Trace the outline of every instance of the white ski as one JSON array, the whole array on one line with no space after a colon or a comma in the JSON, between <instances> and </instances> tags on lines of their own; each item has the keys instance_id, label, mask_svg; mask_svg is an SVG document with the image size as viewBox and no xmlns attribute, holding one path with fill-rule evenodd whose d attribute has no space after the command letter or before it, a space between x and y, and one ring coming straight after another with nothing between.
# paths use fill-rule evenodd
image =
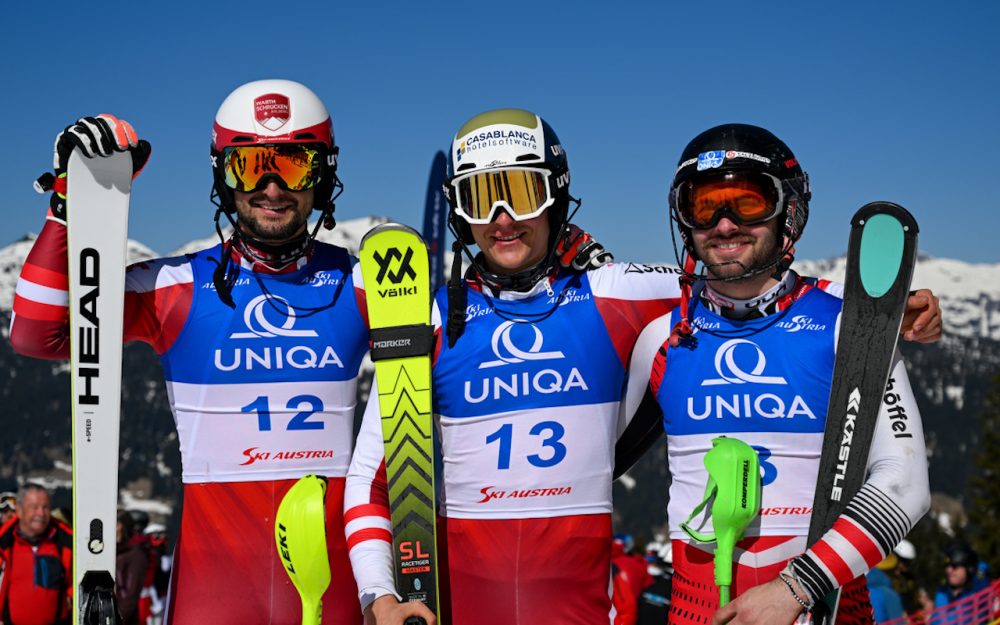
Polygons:
<instances>
[{"instance_id":1,"label":"white ski","mask_svg":"<svg viewBox=\"0 0 1000 625\"><path fill-rule=\"evenodd\" d=\"M74 624L111 625L120 622L114 595L116 548L116 520L118 496L119 426L120 417L124 288L129 200L132 175L131 154L119 152L109 157L86 158L76 149L70 154L67 170L67 227L69 266L71 375L73 418L72 462L73 474L74 581L76 588Z\"/></svg>"}]
</instances>

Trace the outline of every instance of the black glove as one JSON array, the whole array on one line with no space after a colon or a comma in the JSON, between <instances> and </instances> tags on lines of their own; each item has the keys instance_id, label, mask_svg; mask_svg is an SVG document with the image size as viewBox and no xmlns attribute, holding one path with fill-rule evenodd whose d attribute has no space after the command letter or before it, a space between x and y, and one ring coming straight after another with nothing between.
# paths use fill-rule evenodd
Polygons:
<instances>
[{"instance_id":1,"label":"black glove","mask_svg":"<svg viewBox=\"0 0 1000 625\"><path fill-rule=\"evenodd\" d=\"M566 224L557 244L556 252L558 256L560 265L565 268L570 268L580 271L595 269L613 261L613 255L609 252L589 234L572 224Z\"/></svg>"},{"instance_id":2,"label":"black glove","mask_svg":"<svg viewBox=\"0 0 1000 625\"><path fill-rule=\"evenodd\" d=\"M140 173L148 160L151 152L151 147L148 141L138 139L131 124L107 114L102 114L96 117L86 117L69 126L57 135L54 146L53 163L54 173L43 173L34 183L35 190L40 193L53 192L49 203L54 217L65 221L66 180L66 169L70 153L75 149L79 149L85 157L107 157L114 153L127 151L131 153L133 166L133 179Z\"/></svg>"}]
</instances>

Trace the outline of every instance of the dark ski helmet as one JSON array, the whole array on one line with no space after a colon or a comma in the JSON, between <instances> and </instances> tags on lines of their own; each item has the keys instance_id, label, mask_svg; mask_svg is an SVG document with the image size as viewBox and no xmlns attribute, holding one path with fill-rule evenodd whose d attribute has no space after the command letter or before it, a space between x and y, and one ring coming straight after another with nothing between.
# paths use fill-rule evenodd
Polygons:
<instances>
[{"instance_id":1,"label":"dark ski helmet","mask_svg":"<svg viewBox=\"0 0 1000 625\"><path fill-rule=\"evenodd\" d=\"M146 511L137 509L132 509L127 511L134 524L134 526L138 532L142 532L150 522L150 516Z\"/></svg>"},{"instance_id":2,"label":"dark ski helmet","mask_svg":"<svg viewBox=\"0 0 1000 625\"><path fill-rule=\"evenodd\" d=\"M787 145L766 129L746 124L723 124L703 132L694 138L684 149L679 160L669 194L671 217L676 223L685 248L692 257L697 258L691 238L691 227L685 224L679 206L686 188L696 184L738 176L759 176L770 180L775 189L774 197L776 204L773 216L784 216L782 233L786 240L784 247L790 248L801 236L808 218L808 203L811 196L808 177Z\"/></svg>"},{"instance_id":3,"label":"dark ski helmet","mask_svg":"<svg viewBox=\"0 0 1000 625\"><path fill-rule=\"evenodd\" d=\"M569 171L567 157L555 132L540 116L526 110L509 108L484 112L468 120L455 135L449 154L449 167L444 189L450 208L448 222L456 237L464 244L471 246L474 242L469 224L459 212L459 198L455 184L457 180L469 174L515 167L522 168L537 168L547 171L547 187L551 202L545 210L550 226L550 246L554 244L567 218L569 200Z\"/></svg>"},{"instance_id":4,"label":"dark ski helmet","mask_svg":"<svg viewBox=\"0 0 1000 625\"><path fill-rule=\"evenodd\" d=\"M979 558L975 551L969 546L963 543L954 543L945 548L945 566L966 567L970 581L974 575L979 564Z\"/></svg>"},{"instance_id":5,"label":"dark ski helmet","mask_svg":"<svg viewBox=\"0 0 1000 625\"><path fill-rule=\"evenodd\" d=\"M332 123L326 108L316 94L302 84L290 80L270 79L247 83L237 88L223 101L216 115L213 128L211 150L213 173L213 195L221 209L230 214L235 212L233 189L225 183L224 150L229 147L291 144L303 144L318 149L321 154L318 181L314 187L314 208L321 211L332 220L334 193L343 187L336 173L339 150L335 143Z\"/></svg>"}]
</instances>

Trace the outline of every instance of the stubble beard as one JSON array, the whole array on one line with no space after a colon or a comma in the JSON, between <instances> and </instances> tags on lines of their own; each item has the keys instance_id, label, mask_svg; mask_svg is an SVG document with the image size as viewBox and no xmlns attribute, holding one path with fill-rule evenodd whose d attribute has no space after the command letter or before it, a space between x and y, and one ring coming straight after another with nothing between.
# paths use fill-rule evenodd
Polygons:
<instances>
[{"instance_id":1,"label":"stubble beard","mask_svg":"<svg viewBox=\"0 0 1000 625\"><path fill-rule=\"evenodd\" d=\"M750 257L745 266L743 262L735 260L723 261L713 263L705 260L706 254L700 252L706 270L714 279L739 281L744 277L748 279L754 276L745 275L752 273L756 275L763 269L777 260L781 252L779 246L778 239L771 230L756 239L753 244Z\"/></svg>"},{"instance_id":2,"label":"stubble beard","mask_svg":"<svg viewBox=\"0 0 1000 625\"><path fill-rule=\"evenodd\" d=\"M297 237L305 231L307 223L305 216L296 212L294 218L288 222L277 224L263 223L251 215L240 216L239 224L244 233L256 239L266 243L283 243Z\"/></svg>"}]
</instances>

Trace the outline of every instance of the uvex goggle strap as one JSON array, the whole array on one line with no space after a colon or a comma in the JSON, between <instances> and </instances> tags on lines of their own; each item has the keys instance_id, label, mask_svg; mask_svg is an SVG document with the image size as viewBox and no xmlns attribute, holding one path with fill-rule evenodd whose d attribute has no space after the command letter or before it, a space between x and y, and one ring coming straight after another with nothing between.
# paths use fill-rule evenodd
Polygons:
<instances>
[{"instance_id":1,"label":"uvex goggle strap","mask_svg":"<svg viewBox=\"0 0 1000 625\"><path fill-rule=\"evenodd\" d=\"M540 215L554 202L549 182L549 172L543 169L523 168L505 168L495 170L476 172L458 177L452 181L456 202L456 212L471 224L487 224L491 222L498 207L506 210L515 221L531 219Z\"/></svg>"},{"instance_id":2,"label":"uvex goggle strap","mask_svg":"<svg viewBox=\"0 0 1000 625\"><path fill-rule=\"evenodd\" d=\"M700 178L696 181L685 181L672 190L679 220L686 226L697 229L712 228L725 215L740 224L747 225L766 221L780 214L783 206L783 192L781 183L777 178L765 173L721 172L716 176Z\"/></svg>"},{"instance_id":3,"label":"uvex goggle strap","mask_svg":"<svg viewBox=\"0 0 1000 625\"><path fill-rule=\"evenodd\" d=\"M234 190L246 192L258 189L266 179L277 178L284 187L292 191L301 191L314 187L321 179L323 154L318 149L299 144L281 144L266 146L238 146L225 148L222 153L225 184Z\"/></svg>"}]
</instances>

